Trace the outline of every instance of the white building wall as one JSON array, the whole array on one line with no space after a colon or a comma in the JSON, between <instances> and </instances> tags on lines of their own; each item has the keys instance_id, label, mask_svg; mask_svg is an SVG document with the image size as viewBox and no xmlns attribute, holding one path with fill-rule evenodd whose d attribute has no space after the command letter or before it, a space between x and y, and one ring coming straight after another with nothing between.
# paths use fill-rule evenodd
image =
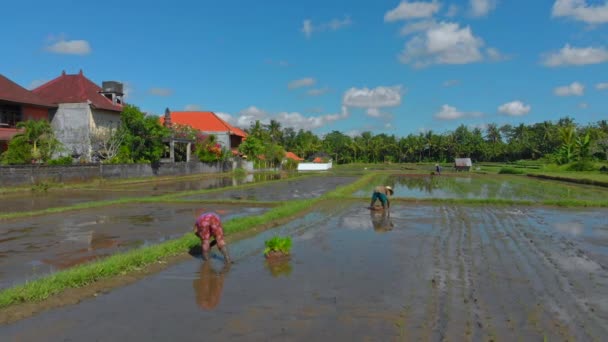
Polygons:
<instances>
[{"instance_id":1,"label":"white building wall","mask_svg":"<svg viewBox=\"0 0 608 342\"><path fill-rule=\"evenodd\" d=\"M53 128L57 139L62 143L62 150L58 156L64 156L71 155L75 153L80 155L88 160L91 152L90 133L90 123L92 115L89 104L85 103L68 103L64 104L59 104L58 108L51 122Z\"/></svg>"},{"instance_id":2,"label":"white building wall","mask_svg":"<svg viewBox=\"0 0 608 342\"><path fill-rule=\"evenodd\" d=\"M91 112L92 113L91 120L91 125L90 130L94 131L97 129L114 129L120 126L121 120L121 114L122 113L118 112L96 109L92 109Z\"/></svg>"},{"instance_id":3,"label":"white building wall","mask_svg":"<svg viewBox=\"0 0 608 342\"><path fill-rule=\"evenodd\" d=\"M230 142L230 135L226 132L204 132L204 131L201 133L208 135L215 135L216 137L216 141L225 149L231 149Z\"/></svg>"}]
</instances>

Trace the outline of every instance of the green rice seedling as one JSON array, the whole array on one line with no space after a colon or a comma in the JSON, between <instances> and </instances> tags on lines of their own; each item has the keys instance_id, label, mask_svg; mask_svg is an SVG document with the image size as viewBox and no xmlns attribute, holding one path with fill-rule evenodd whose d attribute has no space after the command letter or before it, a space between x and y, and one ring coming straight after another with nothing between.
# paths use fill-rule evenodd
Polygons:
<instances>
[{"instance_id":1,"label":"green rice seedling","mask_svg":"<svg viewBox=\"0 0 608 342\"><path fill-rule=\"evenodd\" d=\"M504 167L500 169L498 173L501 174L524 174L524 172L523 170L510 167Z\"/></svg>"},{"instance_id":2,"label":"green rice seedling","mask_svg":"<svg viewBox=\"0 0 608 342\"><path fill-rule=\"evenodd\" d=\"M274 253L279 253L285 255L289 255L291 250L292 245L292 241L290 237L282 237L276 236L264 242L266 247L264 250L264 255L268 256L269 254Z\"/></svg>"}]
</instances>

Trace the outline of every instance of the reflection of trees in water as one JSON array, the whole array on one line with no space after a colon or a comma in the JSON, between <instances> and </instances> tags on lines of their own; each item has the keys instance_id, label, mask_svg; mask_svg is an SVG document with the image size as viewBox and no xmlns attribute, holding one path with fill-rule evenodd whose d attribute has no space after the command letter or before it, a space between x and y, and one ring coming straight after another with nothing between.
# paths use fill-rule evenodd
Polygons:
<instances>
[{"instance_id":1,"label":"reflection of trees in water","mask_svg":"<svg viewBox=\"0 0 608 342\"><path fill-rule=\"evenodd\" d=\"M274 259L266 259L265 264L266 269L268 269L270 273L273 277L288 276L292 273L292 267L289 256L284 256L286 257L282 257Z\"/></svg>"},{"instance_id":2,"label":"reflection of trees in water","mask_svg":"<svg viewBox=\"0 0 608 342\"><path fill-rule=\"evenodd\" d=\"M201 264L198 277L197 279L193 280L193 287L195 292L196 302L199 307L206 310L213 310L219 304L223 290L225 276L228 272L230 268L230 264L225 264L223 268L218 272L213 267L211 261L206 261Z\"/></svg>"}]
</instances>

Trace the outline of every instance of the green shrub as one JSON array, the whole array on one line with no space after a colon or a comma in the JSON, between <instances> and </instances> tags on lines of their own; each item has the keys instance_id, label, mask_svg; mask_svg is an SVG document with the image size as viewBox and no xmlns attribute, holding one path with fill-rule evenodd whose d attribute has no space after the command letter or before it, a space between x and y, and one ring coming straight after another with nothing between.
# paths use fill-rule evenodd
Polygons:
<instances>
[{"instance_id":1,"label":"green shrub","mask_svg":"<svg viewBox=\"0 0 608 342\"><path fill-rule=\"evenodd\" d=\"M574 162L568 165L566 169L568 171L595 171L596 169L594 163L590 161L584 160L582 161Z\"/></svg>"},{"instance_id":2,"label":"green shrub","mask_svg":"<svg viewBox=\"0 0 608 342\"><path fill-rule=\"evenodd\" d=\"M283 163L282 168L285 170L296 170L298 165L298 162L292 159L288 159Z\"/></svg>"},{"instance_id":3,"label":"green shrub","mask_svg":"<svg viewBox=\"0 0 608 342\"><path fill-rule=\"evenodd\" d=\"M245 169L241 168L237 168L233 170L233 174L237 179L241 179L246 177L247 173Z\"/></svg>"},{"instance_id":4,"label":"green shrub","mask_svg":"<svg viewBox=\"0 0 608 342\"><path fill-rule=\"evenodd\" d=\"M70 156L66 156L55 159L53 159L48 162L48 165L72 165L73 161L72 157Z\"/></svg>"},{"instance_id":5,"label":"green shrub","mask_svg":"<svg viewBox=\"0 0 608 342\"><path fill-rule=\"evenodd\" d=\"M290 237L282 237L276 236L264 242L266 247L263 253L266 255L272 252L279 252L283 254L290 254L291 249L292 245L292 241Z\"/></svg>"},{"instance_id":6,"label":"green shrub","mask_svg":"<svg viewBox=\"0 0 608 342\"><path fill-rule=\"evenodd\" d=\"M498 173L501 174L523 174L524 172L523 170L510 167L504 167L500 169Z\"/></svg>"}]
</instances>

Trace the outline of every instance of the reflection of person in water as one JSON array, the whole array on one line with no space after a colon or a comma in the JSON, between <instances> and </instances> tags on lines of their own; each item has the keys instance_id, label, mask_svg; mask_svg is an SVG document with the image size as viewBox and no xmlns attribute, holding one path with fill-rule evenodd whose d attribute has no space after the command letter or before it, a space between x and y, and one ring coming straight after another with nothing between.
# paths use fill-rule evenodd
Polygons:
<instances>
[{"instance_id":1,"label":"reflection of person in water","mask_svg":"<svg viewBox=\"0 0 608 342\"><path fill-rule=\"evenodd\" d=\"M393 224L390 219L390 212L386 211L370 211L370 215L374 231L379 232L387 232L393 229Z\"/></svg>"},{"instance_id":2,"label":"reflection of person in water","mask_svg":"<svg viewBox=\"0 0 608 342\"><path fill-rule=\"evenodd\" d=\"M193 281L193 285L195 293L197 305L201 308L207 310L212 310L219 304L223 290L224 278L230 268L230 263L225 263L221 271L218 272L213 269L210 260L202 263L199 273L199 277Z\"/></svg>"}]
</instances>

